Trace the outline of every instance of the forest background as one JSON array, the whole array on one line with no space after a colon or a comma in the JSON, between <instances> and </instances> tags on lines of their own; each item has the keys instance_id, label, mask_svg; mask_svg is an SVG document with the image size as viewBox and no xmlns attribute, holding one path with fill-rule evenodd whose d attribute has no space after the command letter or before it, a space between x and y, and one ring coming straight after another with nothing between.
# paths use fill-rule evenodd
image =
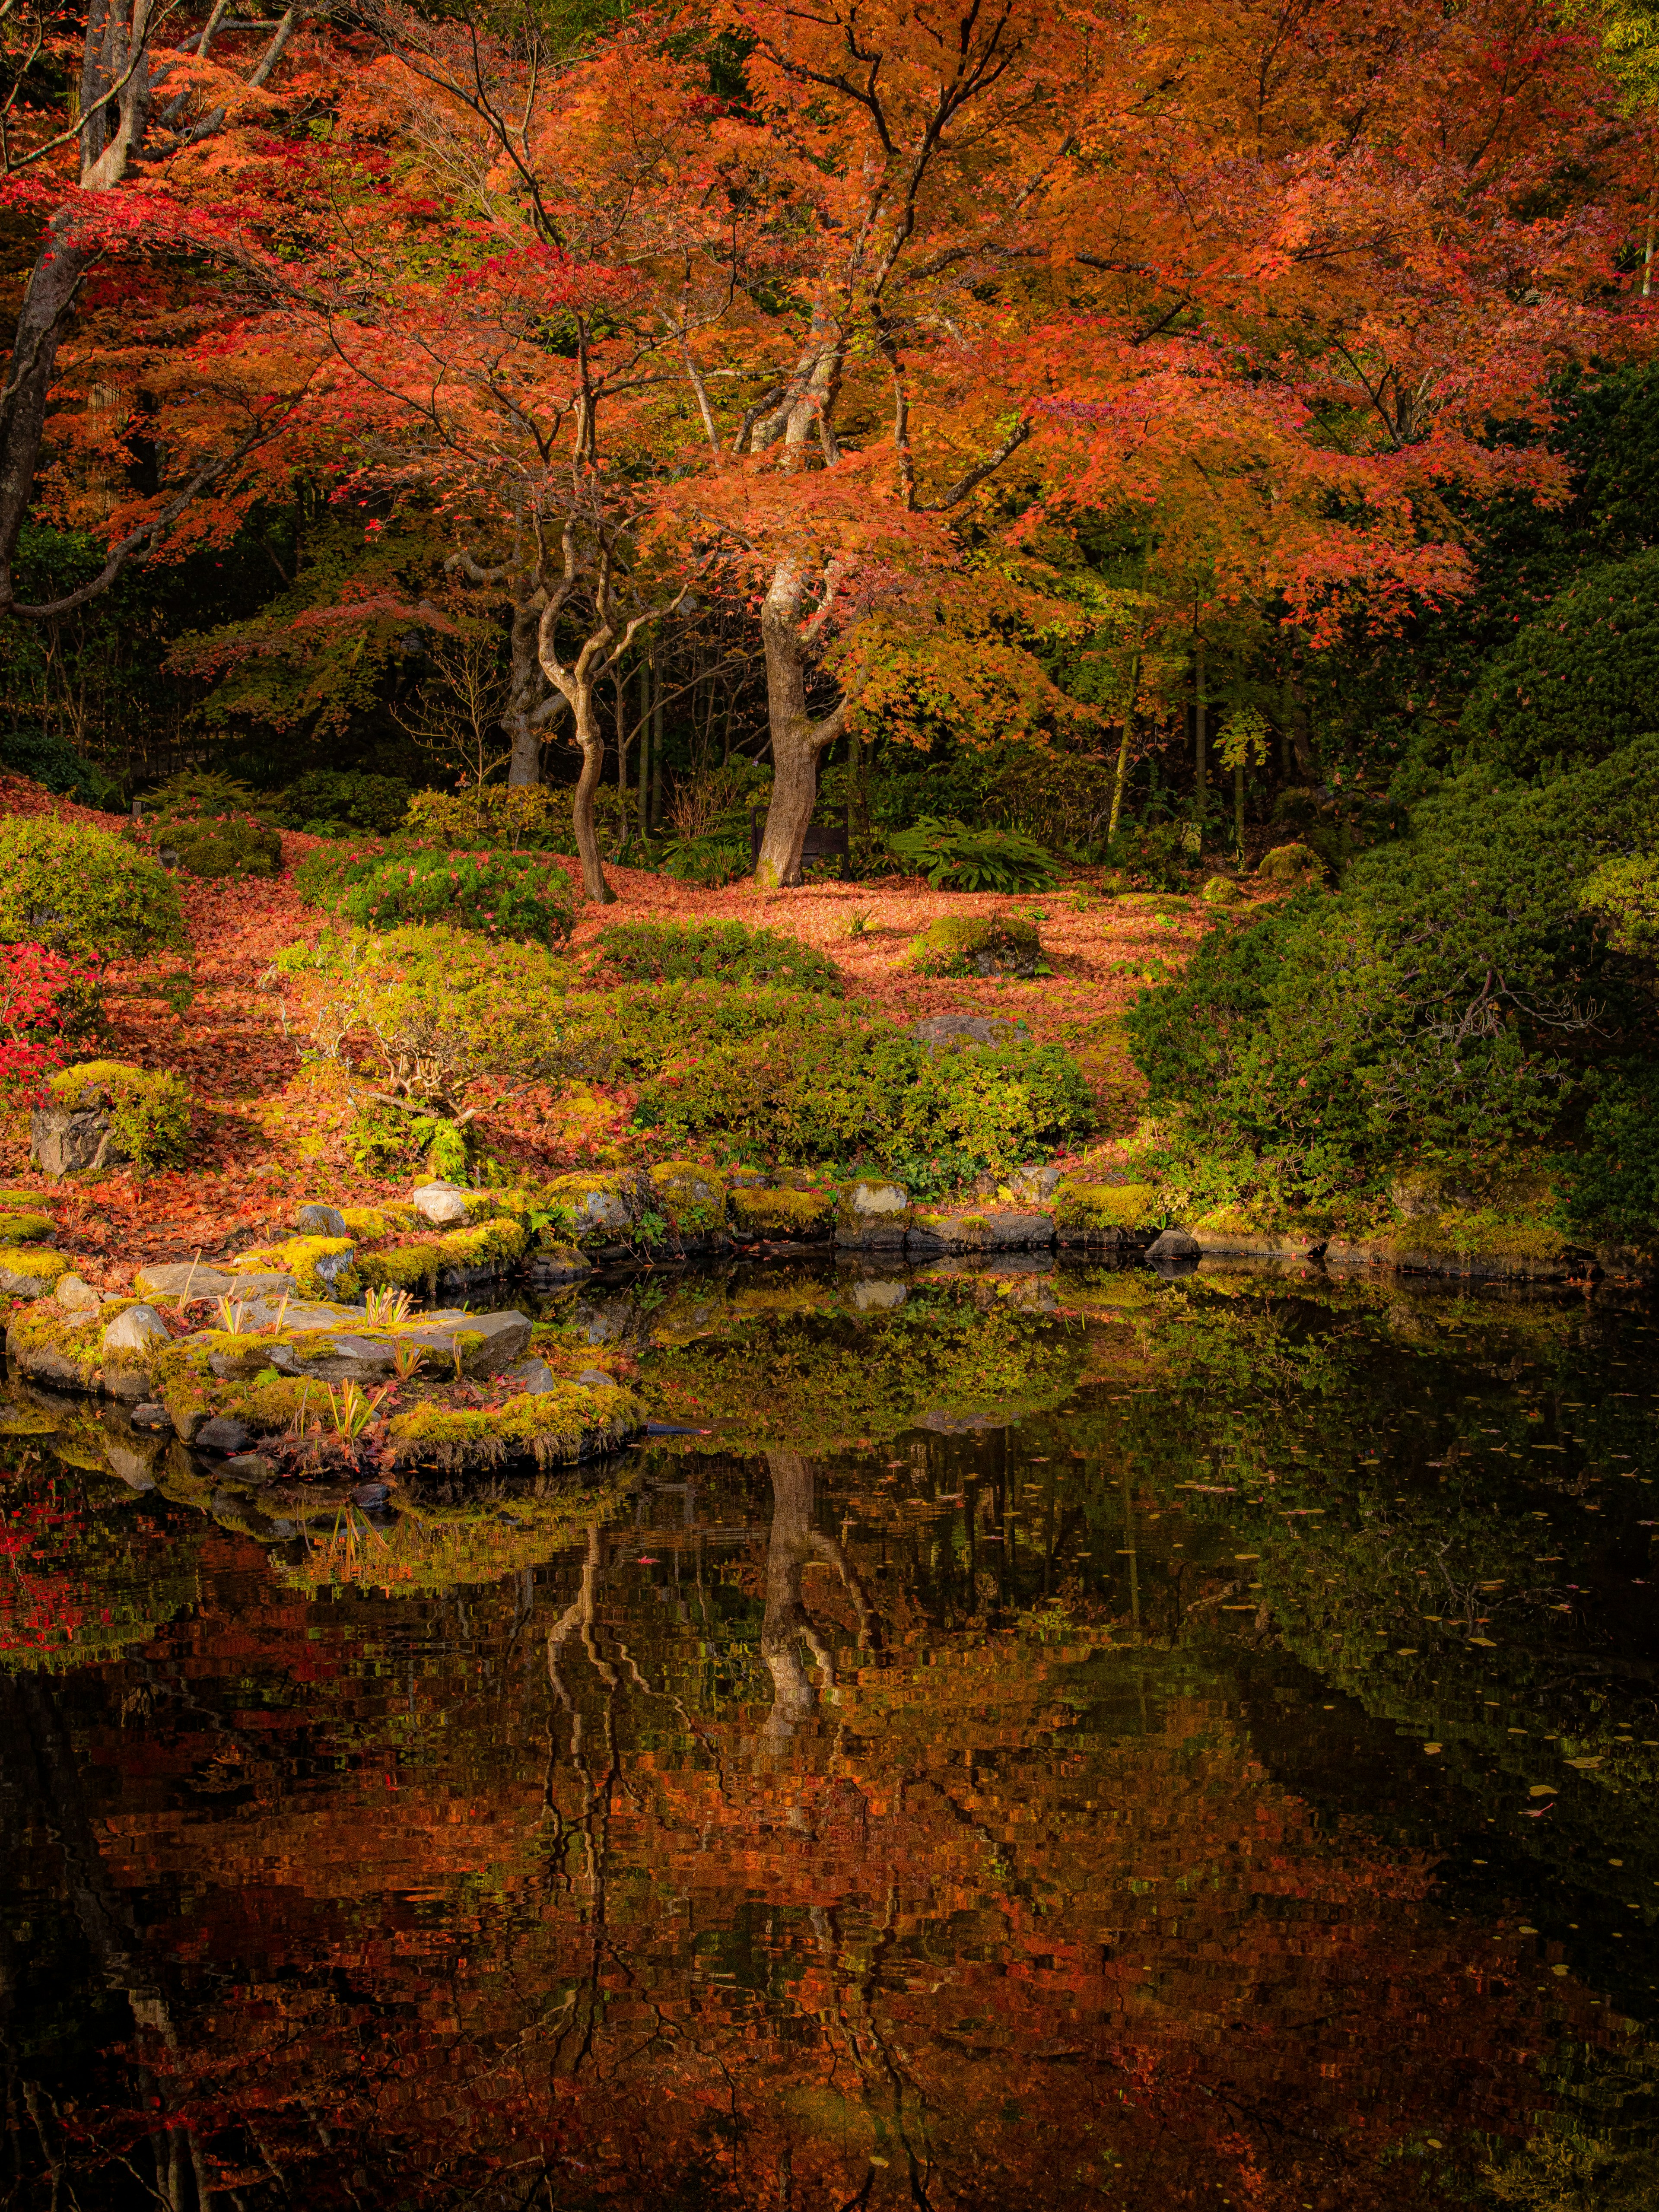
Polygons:
<instances>
[{"instance_id":1,"label":"forest background","mask_svg":"<svg viewBox=\"0 0 1659 2212\"><path fill-rule=\"evenodd\" d=\"M290 9L275 19L100 0L85 15L7 11L3 240L16 331L0 413L0 578L8 763L82 801L212 818L213 866L258 872L271 823L350 841L410 832L576 851L590 900L616 859L696 883L799 881L809 824L845 823L853 873L926 866L940 884L1041 889L1067 867L1172 893L1291 845L1301 896L1218 927L1185 981L1144 997L1129 1027L1160 1122L1140 1165L1195 1203L1329 1215L1413 1165L1449 1204L1533 1204L1539 1159L1579 1230L1640 1240L1659 1212L1659 1145L1643 1134L1651 1052L1655 749L1650 727L1656 28L1645 6L1392 0L1364 15L1315 0L1220 7L996 5Z\"/></svg>"}]
</instances>

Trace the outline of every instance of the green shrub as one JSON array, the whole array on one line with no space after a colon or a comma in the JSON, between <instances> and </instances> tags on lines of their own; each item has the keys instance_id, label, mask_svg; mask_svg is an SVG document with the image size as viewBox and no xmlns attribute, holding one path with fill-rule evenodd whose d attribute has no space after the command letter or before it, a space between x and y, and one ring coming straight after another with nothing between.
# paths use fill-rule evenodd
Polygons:
<instances>
[{"instance_id":1,"label":"green shrub","mask_svg":"<svg viewBox=\"0 0 1659 2212\"><path fill-rule=\"evenodd\" d=\"M1601 919L1607 929L1610 944L1617 951L1634 957L1650 959L1659 951L1659 860L1649 856L1632 856L1604 863L1589 876L1582 892L1586 908Z\"/></svg>"},{"instance_id":2,"label":"green shrub","mask_svg":"<svg viewBox=\"0 0 1659 2212\"><path fill-rule=\"evenodd\" d=\"M142 1172L186 1164L191 1152L191 1115L190 1095L182 1078L171 1072L149 1072L119 1061L100 1060L70 1066L50 1077L46 1090L53 1104L73 1110L109 1109L112 1148Z\"/></svg>"},{"instance_id":3,"label":"green shrub","mask_svg":"<svg viewBox=\"0 0 1659 2212\"><path fill-rule=\"evenodd\" d=\"M768 928L753 929L736 921L710 923L621 923L606 929L598 948L597 969L618 982L713 978L728 982L750 981L839 995L844 986L839 971L829 957L781 932Z\"/></svg>"},{"instance_id":4,"label":"green shrub","mask_svg":"<svg viewBox=\"0 0 1659 2212\"><path fill-rule=\"evenodd\" d=\"M1017 892L1049 888L1062 873L1061 865L1030 836L1019 830L991 827L972 828L959 820L925 817L909 829L895 832L887 839L891 850L906 866L924 874L933 887L967 891Z\"/></svg>"},{"instance_id":5,"label":"green shrub","mask_svg":"<svg viewBox=\"0 0 1659 2212\"><path fill-rule=\"evenodd\" d=\"M402 827L410 837L434 846L477 847L574 854L575 848L573 811L574 793L571 787L480 785L453 793L422 792L410 800ZM613 786L601 785L594 793L595 826L603 855L615 859L628 842L631 820L630 802Z\"/></svg>"},{"instance_id":6,"label":"green shrub","mask_svg":"<svg viewBox=\"0 0 1659 2212\"><path fill-rule=\"evenodd\" d=\"M746 826L740 831L717 830L690 837L670 836L660 848L659 863L661 872L678 880L708 888L720 888L748 874L752 864L751 840Z\"/></svg>"},{"instance_id":7,"label":"green shrub","mask_svg":"<svg viewBox=\"0 0 1659 2212\"><path fill-rule=\"evenodd\" d=\"M41 943L74 957L111 959L139 957L166 947L181 947L187 942L178 890L158 864L119 835L46 817L14 816L0 820L0 937L7 941Z\"/></svg>"},{"instance_id":8,"label":"green shrub","mask_svg":"<svg viewBox=\"0 0 1659 2212\"><path fill-rule=\"evenodd\" d=\"M1512 644L1486 663L1463 709L1459 732L1478 757L1516 775L1531 776L1547 768L1581 767L1603 760L1659 724L1659 550L1649 550L1630 560L1595 569L1554 599L1516 635Z\"/></svg>"},{"instance_id":9,"label":"green shrub","mask_svg":"<svg viewBox=\"0 0 1659 2212\"><path fill-rule=\"evenodd\" d=\"M448 927L412 927L380 934L325 933L315 945L295 945L278 956L274 969L284 989L288 1015L323 1055L371 1072L380 1088L429 1106L436 1118L450 1118L458 1094L486 1073L504 1083L535 1081L553 1072L568 970L540 946L502 941Z\"/></svg>"},{"instance_id":10,"label":"green shrub","mask_svg":"<svg viewBox=\"0 0 1659 2212\"><path fill-rule=\"evenodd\" d=\"M568 991L569 970L541 950L436 928L324 938L316 947L292 946L276 963L289 996L288 1017L323 1053L373 1074L378 1087L424 1103L435 1118L453 1117L469 1085L485 1079L496 1087L575 1079L641 1084L636 1122L686 1141L718 1133L775 1158L801 1161L868 1157L923 1189L942 1189L987 1167L1006 1168L1066 1140L1089 1127L1093 1109L1081 1072L1064 1051L1027 1044L931 1054L898 1028L863 1019L826 995L702 980L630 986L609 993Z\"/></svg>"},{"instance_id":11,"label":"green shrub","mask_svg":"<svg viewBox=\"0 0 1659 2212\"><path fill-rule=\"evenodd\" d=\"M931 1054L902 1031L885 1026L866 1028L809 1000L751 1040L717 1046L676 1066L642 1091L636 1118L676 1143L723 1135L770 1158L799 1162L870 1159L921 1195L949 1189L988 1170L1001 1171L1073 1139L1092 1125L1092 1103L1080 1070L1060 1048L1024 1044Z\"/></svg>"},{"instance_id":12,"label":"green shrub","mask_svg":"<svg viewBox=\"0 0 1659 2212\"><path fill-rule=\"evenodd\" d=\"M319 848L295 869L295 884L303 899L360 927L384 930L427 922L479 931L482 934L559 943L569 935L574 921L574 896L566 871L545 854L444 851L401 840Z\"/></svg>"},{"instance_id":13,"label":"green shrub","mask_svg":"<svg viewBox=\"0 0 1659 2212\"><path fill-rule=\"evenodd\" d=\"M281 870L283 852L281 834L258 814L254 793L247 787L215 772L190 772L176 776L147 796L144 816L137 829L140 842L167 864L203 878L272 877Z\"/></svg>"},{"instance_id":14,"label":"green shrub","mask_svg":"<svg viewBox=\"0 0 1659 2212\"><path fill-rule=\"evenodd\" d=\"M574 903L569 878L563 868L545 855L507 853L413 853L384 860L373 872L345 887L337 910L350 923L378 931L434 921L493 936L555 943L568 938L574 923Z\"/></svg>"},{"instance_id":15,"label":"green shrub","mask_svg":"<svg viewBox=\"0 0 1659 2212\"><path fill-rule=\"evenodd\" d=\"M1304 889L1322 881L1325 873L1324 862L1306 843L1298 841L1273 848L1262 856L1255 872L1261 881Z\"/></svg>"},{"instance_id":16,"label":"green shrub","mask_svg":"<svg viewBox=\"0 0 1659 2212\"><path fill-rule=\"evenodd\" d=\"M0 762L7 769L27 777L55 795L66 796L84 805L113 812L123 811L120 789L102 769L77 754L62 736L33 728L19 728L0 735Z\"/></svg>"},{"instance_id":17,"label":"green shrub","mask_svg":"<svg viewBox=\"0 0 1659 2212\"><path fill-rule=\"evenodd\" d=\"M431 1174L447 1180L462 1180L471 1166L470 1126L443 1116L408 1113L390 1106L374 1103L358 1112L345 1133L347 1149L358 1168L383 1176L423 1165Z\"/></svg>"},{"instance_id":18,"label":"green shrub","mask_svg":"<svg viewBox=\"0 0 1659 2212\"><path fill-rule=\"evenodd\" d=\"M918 973L954 976L1014 975L1027 977L1048 971L1042 963L1040 937L1034 925L1016 918L1005 916L982 920L957 915L939 916L915 942L908 963Z\"/></svg>"},{"instance_id":19,"label":"green shrub","mask_svg":"<svg viewBox=\"0 0 1659 2212\"><path fill-rule=\"evenodd\" d=\"M1595 1239L1651 1243L1659 1228L1659 1062L1642 1061L1612 1068L1599 1082L1585 1117L1581 1140L1573 1152L1554 1162L1563 1225L1573 1233Z\"/></svg>"},{"instance_id":20,"label":"green shrub","mask_svg":"<svg viewBox=\"0 0 1659 2212\"><path fill-rule=\"evenodd\" d=\"M1048 747L1010 744L979 761L979 811L988 819L1021 830L1050 849L1091 851L1103 843L1115 787L1115 764L1093 757Z\"/></svg>"},{"instance_id":21,"label":"green shrub","mask_svg":"<svg viewBox=\"0 0 1659 2212\"><path fill-rule=\"evenodd\" d=\"M1190 1184L1224 1201L1260 1192L1328 1203L1345 1191L1379 1188L1399 1155L1455 1162L1478 1177L1513 1148L1549 1137L1611 1031L1640 1036L1644 1004L1616 970L1583 902L1582 884L1601 863L1644 848L1659 802L1659 740L1647 738L1606 763L1538 789L1492 784L1491 770L1469 771L1421 809L1410 839L1363 854L1334 897L1304 892L1249 928L1212 933L1179 981L1141 995L1124 1024L1156 1114L1170 1115L1188 1166L1208 1155L1214 1180Z\"/></svg>"},{"instance_id":22,"label":"green shrub","mask_svg":"<svg viewBox=\"0 0 1659 2212\"><path fill-rule=\"evenodd\" d=\"M1197 864L1196 847L1188 850L1187 828L1177 822L1137 827L1124 832L1107 848L1107 862L1136 888L1176 894L1189 890L1191 873Z\"/></svg>"},{"instance_id":23,"label":"green shrub","mask_svg":"<svg viewBox=\"0 0 1659 2212\"><path fill-rule=\"evenodd\" d=\"M266 808L272 819L284 827L313 835L348 837L354 833L388 835L398 830L410 803L410 786L403 777L321 770L307 773L273 797Z\"/></svg>"}]
</instances>

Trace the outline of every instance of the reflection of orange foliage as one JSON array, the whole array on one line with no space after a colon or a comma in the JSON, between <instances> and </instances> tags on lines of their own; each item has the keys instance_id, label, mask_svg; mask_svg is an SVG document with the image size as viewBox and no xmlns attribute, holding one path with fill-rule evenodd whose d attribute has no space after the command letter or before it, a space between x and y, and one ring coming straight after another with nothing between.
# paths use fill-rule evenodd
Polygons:
<instances>
[{"instance_id":1,"label":"reflection of orange foliage","mask_svg":"<svg viewBox=\"0 0 1659 2212\"><path fill-rule=\"evenodd\" d=\"M1084 1632L1069 1645L911 1639L880 1663L825 1627L835 1575L810 1577L807 1602L839 1650L840 1699L779 1729L769 1703L699 1710L654 1601L611 1578L570 1608L544 1584L526 1621L517 1583L478 1598L443 1673L410 1670L403 1633L419 1600L388 1610L350 1595L325 1608L246 1599L246 1553L218 1544L242 1606L173 1638L194 1676L249 1679L231 1719L240 1755L183 1714L163 1741L112 1729L90 1747L93 1773L122 1772L100 1838L119 1887L142 1892L153 1955L177 1960L195 1996L176 2009L177 2048L149 2055L204 2131L249 2112L268 2151L323 2203L337 2162L362 2161L410 2202L442 2202L453 2184L539 2167L622 2204L696 2174L706 2202L775 2207L787 2172L797 2206L844 2205L874 2173L870 2203L907 2202L912 2160L934 2207L1139 2201L1164 2205L1410 2207L1437 2194L1435 2138L1505 2130L1540 2100L1528 2069L1550 2034L1516 1949L1439 1911L1431 1865L1316 1815L1273 1781L1239 1734L1230 1701ZM558 1663L572 1709L550 1694L541 1650L562 1615ZM1565 1984L1549 1997L1592 2040L1596 2014ZM343 2139L325 2153L307 2111Z\"/></svg>"}]
</instances>

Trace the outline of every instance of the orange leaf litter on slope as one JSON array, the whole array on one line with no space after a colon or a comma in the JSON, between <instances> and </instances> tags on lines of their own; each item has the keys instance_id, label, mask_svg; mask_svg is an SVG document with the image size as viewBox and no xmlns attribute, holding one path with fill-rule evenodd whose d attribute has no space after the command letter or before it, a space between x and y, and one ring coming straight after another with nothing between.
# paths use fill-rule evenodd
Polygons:
<instances>
[{"instance_id":1,"label":"orange leaf litter on slope","mask_svg":"<svg viewBox=\"0 0 1659 2212\"><path fill-rule=\"evenodd\" d=\"M299 1046L283 1030L277 997L258 988L276 952L323 926L294 891L293 867L319 841L287 832L284 869L277 878L215 882L178 878L191 951L111 968L108 1055L183 1074L198 1100L198 1161L188 1171L52 1187L62 1248L93 1280L120 1273L139 1258L220 1257L282 1229L298 1200L327 1194L370 1199L403 1188L358 1170L346 1160L327 1109L301 1089ZM617 903L580 906L572 950L591 949L607 928L627 920L735 920L781 930L828 955L845 976L849 1002L901 1024L943 1012L1015 1018L1037 1040L1073 1040L1123 1010L1152 957L1178 966L1206 924L1197 902L1165 920L1146 908L1075 894L1091 889L1085 877L1048 895L1009 896L936 891L918 878L822 883L767 892L747 882L712 890L616 866L606 871ZM1036 918L1054 974L1027 982L915 976L903 964L913 939L942 914ZM557 1164L549 1155L571 1152L544 1093L495 1101L480 1118L486 1144L530 1170ZM108 831L112 817L49 796L21 778L0 776L0 811L46 813ZM188 974L196 995L182 1012L143 989L171 973ZM27 1136L21 1129L4 1146L5 1172L15 1181L42 1182L27 1166ZM864 917L863 934L848 934L854 915Z\"/></svg>"}]
</instances>

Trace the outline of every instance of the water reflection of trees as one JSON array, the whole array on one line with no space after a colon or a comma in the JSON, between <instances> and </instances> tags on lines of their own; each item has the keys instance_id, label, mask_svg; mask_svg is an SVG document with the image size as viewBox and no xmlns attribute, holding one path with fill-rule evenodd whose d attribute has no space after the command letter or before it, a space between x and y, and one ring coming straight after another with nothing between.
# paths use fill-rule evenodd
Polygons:
<instances>
[{"instance_id":1,"label":"water reflection of trees","mask_svg":"<svg viewBox=\"0 0 1659 2212\"><path fill-rule=\"evenodd\" d=\"M484 1588L317 1595L286 1588L243 1540L210 1534L197 1616L120 1664L70 1679L52 1709L64 1750L9 1782L14 1932L7 2063L47 2124L20 2136L15 2203L654 2203L791 2207L1132 2203L1417 2208L1492 2166L1507 2202L1540 2204L1624 2093L1595 2173L1634 2204L1644 2065L1577 1978L1556 1978L1508 1911L1461 1923L1441 1911L1428 1838L1358 1823L1317 1725L1292 1726L1297 1699L1392 1711L1401 1547L1451 1542L1470 1588L1517 1537L1499 1496L1419 1463L1444 1453L1404 1423L1434 1360L1469 1378L1469 1355L1354 1297L1178 1289L1072 1328L1062 1362L1084 1387L1060 1409L1033 1391L1017 1432L934 1402L872 1458L843 1427L876 1399L847 1390L805 1448L735 1458L725 1434L652 1453L561 1555ZM1473 1415L1442 1409L1447 1432L1526 1433L1514 1389L1562 1382L1583 1346L1534 1326L1488 1340ZM73 2019L45 1990L80 1977L139 1999ZM1023 1328L1049 1348L1067 1322L1037 1315L1001 1327L1000 1377L1012 1377ZM1516 2121L1559 2095L1590 2118L1522 2144ZM913 1323L906 1360L956 1362L961 1337ZM804 1400L825 1330L814 1320L790 1388ZM747 1372L757 1394L784 1338L769 1326ZM1448 1661L1428 1714L1476 1687ZM1548 1629L1540 1664L1571 1656L1567 1630ZM1389 1721L1368 1756L1407 1760ZM1510 1644L1458 1667L1519 1668ZM1352 1647L1386 1620L1388 1660ZM121 1727L123 1703L143 1692L146 1724ZM1635 1789L1601 1808L1644 1820Z\"/></svg>"}]
</instances>

